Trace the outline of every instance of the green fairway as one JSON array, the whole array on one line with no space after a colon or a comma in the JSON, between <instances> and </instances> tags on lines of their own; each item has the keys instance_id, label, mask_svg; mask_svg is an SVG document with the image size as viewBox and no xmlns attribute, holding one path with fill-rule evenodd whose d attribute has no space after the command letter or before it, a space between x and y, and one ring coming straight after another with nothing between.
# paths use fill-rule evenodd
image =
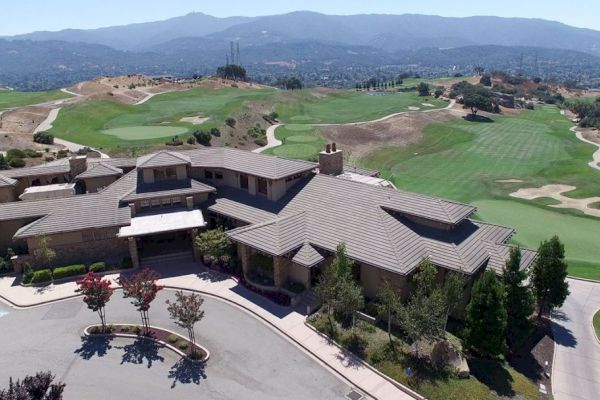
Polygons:
<instances>
[{"instance_id":1,"label":"green fairway","mask_svg":"<svg viewBox=\"0 0 600 400\"><path fill-rule=\"evenodd\" d=\"M569 274L594 279L600 279L600 268L596 265L600 264L600 247L598 243L600 236L600 220L563 214L535 206L507 200L482 200L471 203L478 208L477 216L485 221L512 227L516 229L516 234L513 238L516 242L530 248L536 249L542 240L547 239L553 235L557 234L565 244L566 255L569 261Z\"/></svg>"},{"instance_id":2,"label":"green fairway","mask_svg":"<svg viewBox=\"0 0 600 400\"><path fill-rule=\"evenodd\" d=\"M276 139L282 140L283 145L266 150L264 153L289 158L309 160L315 160L318 152L323 148L325 141L318 133L315 128L308 125L296 125L292 124L279 127L275 132Z\"/></svg>"},{"instance_id":3,"label":"green fairway","mask_svg":"<svg viewBox=\"0 0 600 400\"><path fill-rule=\"evenodd\" d=\"M276 104L275 108L279 115L280 122L289 123L305 123L309 124L326 123L341 123L374 120L393 113L409 111L409 107L418 107L422 109L434 109L422 105L422 103L429 103L439 108L448 105L445 101L439 100L432 97L421 97L414 93L400 93L388 92L384 93L348 91L343 91L331 93L318 97L311 95L309 90L302 90L287 96L293 96L293 101L283 101Z\"/></svg>"},{"instance_id":4,"label":"green fairway","mask_svg":"<svg viewBox=\"0 0 600 400\"><path fill-rule=\"evenodd\" d=\"M519 232L516 239L527 245L537 247L539 241L557 233L564 242L569 261L577 262L580 271L600 277L600 246L591 242L595 231L596 239L600 230L600 220L592 217L580 217L544 207L545 200L527 203L510 200L508 194L521 187L538 187L546 184L559 183L577 186L567 195L574 197L588 197L600 194L600 174L587 165L594 150L594 146L581 142L568 130L572 125L555 106L544 106L532 111L524 111L515 116L493 116L494 122L470 122L459 119L426 127L424 140L419 144L402 148L385 148L376 151L360 161L364 167L380 170L383 177L390 179L401 189L434 195L482 205L480 215L485 220L516 227ZM510 178L523 180L523 183L501 183L496 181ZM577 275L578 268L570 270ZM494 199L493 203L480 202ZM552 222L552 230L546 227Z\"/></svg>"},{"instance_id":5,"label":"green fairway","mask_svg":"<svg viewBox=\"0 0 600 400\"><path fill-rule=\"evenodd\" d=\"M139 126L135 127L115 128L101 131L102 133L114 136L123 140L141 140L168 137L185 134L188 130L182 127L156 126Z\"/></svg>"},{"instance_id":6,"label":"green fairway","mask_svg":"<svg viewBox=\"0 0 600 400\"><path fill-rule=\"evenodd\" d=\"M59 90L48 91L44 92L22 92L16 91L0 90L0 110L14 107L18 107L35 104L72 97L72 96Z\"/></svg>"}]
</instances>

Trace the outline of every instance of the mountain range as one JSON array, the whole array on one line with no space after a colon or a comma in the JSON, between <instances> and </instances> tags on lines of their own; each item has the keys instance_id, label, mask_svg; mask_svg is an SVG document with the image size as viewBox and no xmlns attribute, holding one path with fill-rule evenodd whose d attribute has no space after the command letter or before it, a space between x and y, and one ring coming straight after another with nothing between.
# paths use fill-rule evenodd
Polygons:
<instances>
[{"instance_id":1,"label":"mountain range","mask_svg":"<svg viewBox=\"0 0 600 400\"><path fill-rule=\"evenodd\" d=\"M294 73L306 76L325 70L331 75L350 75L338 79L357 80L356 70L364 74L389 70L409 70L430 74L452 71L467 72L475 63L489 68L508 68L548 76L566 73L583 81L596 79L600 56L600 31L572 27L561 23L538 19L487 17L453 18L412 14L396 15L372 14L341 16L299 11L286 14L258 17L237 17L219 18L200 13L194 13L161 21L84 30L70 29L54 32L43 31L0 38L0 84L26 88L46 88L101 74L134 73L171 74L207 73L225 62L231 42L239 43L242 63L255 75L263 77Z\"/></svg>"}]
</instances>

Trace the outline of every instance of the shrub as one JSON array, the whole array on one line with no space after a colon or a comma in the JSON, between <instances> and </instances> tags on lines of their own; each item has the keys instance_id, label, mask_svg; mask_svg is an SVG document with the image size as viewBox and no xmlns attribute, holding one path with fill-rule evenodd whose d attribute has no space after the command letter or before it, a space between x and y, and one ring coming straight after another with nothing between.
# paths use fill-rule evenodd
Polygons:
<instances>
[{"instance_id":1,"label":"shrub","mask_svg":"<svg viewBox=\"0 0 600 400\"><path fill-rule=\"evenodd\" d=\"M54 142L54 136L51 134L47 132L38 132L33 135L33 141L37 143L44 144L53 144Z\"/></svg>"},{"instance_id":2,"label":"shrub","mask_svg":"<svg viewBox=\"0 0 600 400\"><path fill-rule=\"evenodd\" d=\"M187 341L181 340L178 344L178 348L181 350L185 350L189 347L189 343Z\"/></svg>"},{"instance_id":3,"label":"shrub","mask_svg":"<svg viewBox=\"0 0 600 400\"><path fill-rule=\"evenodd\" d=\"M139 335L140 335L142 330L140 326L135 326L133 330L134 334Z\"/></svg>"},{"instance_id":4,"label":"shrub","mask_svg":"<svg viewBox=\"0 0 600 400\"><path fill-rule=\"evenodd\" d=\"M120 264L120 268L123 269L128 269L133 267L133 263L131 257L124 257L121 262Z\"/></svg>"},{"instance_id":5,"label":"shrub","mask_svg":"<svg viewBox=\"0 0 600 400\"><path fill-rule=\"evenodd\" d=\"M53 272L54 279L60 279L66 277L72 276L81 275L86 273L85 264L76 264L74 265L64 266L55 268Z\"/></svg>"},{"instance_id":6,"label":"shrub","mask_svg":"<svg viewBox=\"0 0 600 400\"><path fill-rule=\"evenodd\" d=\"M26 149L25 152L26 156L30 158L38 158L42 157L42 153L35 151L37 150L30 149Z\"/></svg>"},{"instance_id":7,"label":"shrub","mask_svg":"<svg viewBox=\"0 0 600 400\"><path fill-rule=\"evenodd\" d=\"M22 158L11 158L8 163L10 167L15 168L20 168L25 167L26 163L25 162Z\"/></svg>"},{"instance_id":8,"label":"shrub","mask_svg":"<svg viewBox=\"0 0 600 400\"><path fill-rule=\"evenodd\" d=\"M68 150L59 150L57 153L56 157L57 159L66 158L68 155Z\"/></svg>"},{"instance_id":9,"label":"shrub","mask_svg":"<svg viewBox=\"0 0 600 400\"><path fill-rule=\"evenodd\" d=\"M19 159L25 158L27 157L26 153L22 150L18 149L9 149L6 153L6 158L10 160L10 159L17 158L21 158Z\"/></svg>"},{"instance_id":10,"label":"shrub","mask_svg":"<svg viewBox=\"0 0 600 400\"><path fill-rule=\"evenodd\" d=\"M51 269L47 268L46 269L42 269L40 270L34 271L31 279L31 283L37 283L48 282L52 280L52 273Z\"/></svg>"},{"instance_id":11,"label":"shrub","mask_svg":"<svg viewBox=\"0 0 600 400\"><path fill-rule=\"evenodd\" d=\"M191 145L194 145L196 142L196 138L193 136L191 136L187 138L186 142Z\"/></svg>"},{"instance_id":12,"label":"shrub","mask_svg":"<svg viewBox=\"0 0 600 400\"><path fill-rule=\"evenodd\" d=\"M178 335L172 334L168 336L168 342L172 344L176 343L179 339Z\"/></svg>"},{"instance_id":13,"label":"shrub","mask_svg":"<svg viewBox=\"0 0 600 400\"><path fill-rule=\"evenodd\" d=\"M260 137L256 139L255 138L254 142L256 145L261 146L265 146L268 142L266 138L267 137Z\"/></svg>"},{"instance_id":14,"label":"shrub","mask_svg":"<svg viewBox=\"0 0 600 400\"><path fill-rule=\"evenodd\" d=\"M221 136L221 133L219 129L217 128L211 128L210 130L210 134L214 136L219 137Z\"/></svg>"},{"instance_id":15,"label":"shrub","mask_svg":"<svg viewBox=\"0 0 600 400\"><path fill-rule=\"evenodd\" d=\"M120 330L122 330L120 331L126 333L130 331L130 327L128 326L122 326Z\"/></svg>"},{"instance_id":16,"label":"shrub","mask_svg":"<svg viewBox=\"0 0 600 400\"><path fill-rule=\"evenodd\" d=\"M89 271L91 272L95 272L95 273L104 271L105 269L106 271L106 266L105 262L94 262L96 263L92 263L89 267Z\"/></svg>"},{"instance_id":17,"label":"shrub","mask_svg":"<svg viewBox=\"0 0 600 400\"><path fill-rule=\"evenodd\" d=\"M24 267L23 274L22 282L25 284L26 284L30 283L33 277L34 272L31 266L27 263L26 263Z\"/></svg>"},{"instance_id":18,"label":"shrub","mask_svg":"<svg viewBox=\"0 0 600 400\"><path fill-rule=\"evenodd\" d=\"M220 257L229 253L231 247L231 243L222 229L216 229L212 230L207 230L196 237L195 241L195 245L201 254L216 257Z\"/></svg>"},{"instance_id":19,"label":"shrub","mask_svg":"<svg viewBox=\"0 0 600 400\"><path fill-rule=\"evenodd\" d=\"M236 122L235 118L229 117L225 120L226 125L230 126L231 128L235 128Z\"/></svg>"},{"instance_id":20,"label":"shrub","mask_svg":"<svg viewBox=\"0 0 600 400\"><path fill-rule=\"evenodd\" d=\"M202 144L206 146L209 146L212 138L211 134L209 132L201 130L198 130L192 133L198 143Z\"/></svg>"}]
</instances>

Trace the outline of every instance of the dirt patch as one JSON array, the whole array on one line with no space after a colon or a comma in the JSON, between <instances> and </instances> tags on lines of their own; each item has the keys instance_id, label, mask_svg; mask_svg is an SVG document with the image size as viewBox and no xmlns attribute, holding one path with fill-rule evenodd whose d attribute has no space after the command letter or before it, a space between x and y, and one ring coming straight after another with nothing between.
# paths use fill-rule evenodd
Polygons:
<instances>
[{"instance_id":1,"label":"dirt patch","mask_svg":"<svg viewBox=\"0 0 600 400\"><path fill-rule=\"evenodd\" d=\"M581 133L584 138L599 145L600 147L600 131L596 129L590 128L585 128L587 129L580 128L582 129L577 129L582 132Z\"/></svg>"},{"instance_id":2,"label":"dirt patch","mask_svg":"<svg viewBox=\"0 0 600 400\"><path fill-rule=\"evenodd\" d=\"M367 123L358 125L335 125L319 127L321 135L329 141L335 142L350 150L359 158L382 146L404 146L420 142L423 138L423 128L429 124L446 122L453 118L456 111L452 110L440 110L435 112L421 113L409 113L398 115L383 121Z\"/></svg>"},{"instance_id":3,"label":"dirt patch","mask_svg":"<svg viewBox=\"0 0 600 400\"><path fill-rule=\"evenodd\" d=\"M194 125L199 125L209 120L211 118L207 117L203 117L199 115L198 116L186 117L180 119L181 122L186 122L190 123Z\"/></svg>"},{"instance_id":4,"label":"dirt patch","mask_svg":"<svg viewBox=\"0 0 600 400\"><path fill-rule=\"evenodd\" d=\"M577 199L564 196L563 193L571 191L576 189L576 187L568 185L557 184L553 185L546 185L539 188L523 188L509 194L512 197L530 200L547 197L561 202L558 204L549 205L549 207L569 209L575 209L581 211L585 214L600 217L600 210L590 207L590 205L599 201L600 201L600 197L593 197L582 199Z\"/></svg>"},{"instance_id":5,"label":"dirt patch","mask_svg":"<svg viewBox=\"0 0 600 400\"><path fill-rule=\"evenodd\" d=\"M408 109L411 111L417 111L421 109L418 107L413 106L409 106Z\"/></svg>"}]
</instances>

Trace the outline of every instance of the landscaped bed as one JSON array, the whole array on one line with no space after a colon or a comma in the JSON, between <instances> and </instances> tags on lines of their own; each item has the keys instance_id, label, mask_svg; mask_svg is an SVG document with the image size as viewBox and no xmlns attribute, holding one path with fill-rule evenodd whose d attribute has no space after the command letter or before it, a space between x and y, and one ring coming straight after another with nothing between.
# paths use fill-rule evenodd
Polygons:
<instances>
[{"instance_id":1,"label":"landscaped bed","mask_svg":"<svg viewBox=\"0 0 600 400\"><path fill-rule=\"evenodd\" d=\"M209 353L207 349L197 344L193 344L186 338L169 330L151 326L145 335L142 334L144 327L136 324L129 325L123 324L106 325L104 331L101 325L93 325L86 327L84 331L85 335L93 336L108 335L117 337L142 338L155 341L169 348L182 356L186 357L193 361L200 362L206 362L209 357Z\"/></svg>"}]
</instances>

